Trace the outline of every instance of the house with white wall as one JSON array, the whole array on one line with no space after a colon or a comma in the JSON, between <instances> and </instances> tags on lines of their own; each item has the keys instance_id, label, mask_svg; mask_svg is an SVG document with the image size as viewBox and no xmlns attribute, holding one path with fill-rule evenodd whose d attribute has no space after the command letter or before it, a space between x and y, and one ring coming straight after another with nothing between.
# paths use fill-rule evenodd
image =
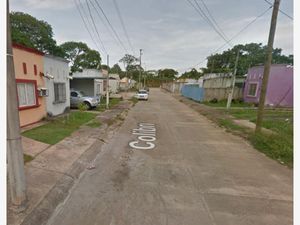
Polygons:
<instances>
[{"instance_id":1,"label":"house with white wall","mask_svg":"<svg viewBox=\"0 0 300 225\"><path fill-rule=\"evenodd\" d=\"M80 91L83 91L86 95L91 96L100 96L105 94L106 90L106 81L103 74L100 70L96 69L83 69L83 71L81 72L74 72L72 75L73 80L70 80L70 88L73 89Z\"/></svg>"},{"instance_id":2,"label":"house with white wall","mask_svg":"<svg viewBox=\"0 0 300 225\"><path fill-rule=\"evenodd\" d=\"M109 74L109 90L110 92L116 94L114 93L118 93L120 88L120 79L119 74Z\"/></svg>"},{"instance_id":3,"label":"house with white wall","mask_svg":"<svg viewBox=\"0 0 300 225\"><path fill-rule=\"evenodd\" d=\"M46 109L48 116L55 116L63 113L68 111L70 107L70 89L69 80L70 78L69 73L69 69L68 65L69 61L62 58L50 55L44 55L44 71L45 75L44 78L46 86L48 90L48 96L46 99Z\"/></svg>"}]
</instances>

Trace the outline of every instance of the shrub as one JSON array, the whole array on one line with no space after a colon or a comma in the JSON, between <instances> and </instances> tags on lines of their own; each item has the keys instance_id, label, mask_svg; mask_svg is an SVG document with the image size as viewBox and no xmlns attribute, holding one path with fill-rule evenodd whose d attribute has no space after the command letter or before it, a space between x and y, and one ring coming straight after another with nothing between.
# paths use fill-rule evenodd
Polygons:
<instances>
[{"instance_id":1,"label":"shrub","mask_svg":"<svg viewBox=\"0 0 300 225\"><path fill-rule=\"evenodd\" d=\"M213 103L217 103L218 101L218 99L214 98L208 102Z\"/></svg>"},{"instance_id":2,"label":"shrub","mask_svg":"<svg viewBox=\"0 0 300 225\"><path fill-rule=\"evenodd\" d=\"M84 103L79 103L78 105L78 109L81 111L86 111L90 108Z\"/></svg>"}]
</instances>

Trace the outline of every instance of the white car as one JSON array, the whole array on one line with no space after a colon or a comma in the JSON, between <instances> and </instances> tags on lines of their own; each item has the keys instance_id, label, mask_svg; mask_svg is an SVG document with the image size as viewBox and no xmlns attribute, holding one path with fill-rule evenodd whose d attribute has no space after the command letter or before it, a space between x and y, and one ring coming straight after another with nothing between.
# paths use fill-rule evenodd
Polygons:
<instances>
[{"instance_id":1,"label":"white car","mask_svg":"<svg viewBox=\"0 0 300 225\"><path fill-rule=\"evenodd\" d=\"M148 96L149 96L148 92L145 90L140 90L136 93L135 97L139 100L148 100Z\"/></svg>"}]
</instances>

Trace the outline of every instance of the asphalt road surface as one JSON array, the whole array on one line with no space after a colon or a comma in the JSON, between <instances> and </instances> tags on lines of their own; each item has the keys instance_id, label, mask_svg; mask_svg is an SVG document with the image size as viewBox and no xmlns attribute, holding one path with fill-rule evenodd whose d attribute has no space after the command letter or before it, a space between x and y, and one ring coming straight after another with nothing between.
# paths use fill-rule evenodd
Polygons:
<instances>
[{"instance_id":1,"label":"asphalt road surface","mask_svg":"<svg viewBox=\"0 0 300 225\"><path fill-rule=\"evenodd\" d=\"M261 154L240 138L227 133L187 106L175 99L170 95L157 89L150 89L150 100L138 102L130 111L122 126L108 142L96 160L96 169L86 171L71 191L69 196L66 200L56 211L47 225L180 225L251 225L287 225L293 223L293 196L292 171ZM129 142L134 148L130 147Z\"/></svg>"}]
</instances>

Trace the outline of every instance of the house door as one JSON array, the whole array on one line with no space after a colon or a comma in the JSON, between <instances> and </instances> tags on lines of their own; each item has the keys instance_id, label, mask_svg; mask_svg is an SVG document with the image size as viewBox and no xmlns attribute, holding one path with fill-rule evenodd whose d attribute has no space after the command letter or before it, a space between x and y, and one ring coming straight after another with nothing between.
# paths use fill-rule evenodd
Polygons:
<instances>
[{"instance_id":1,"label":"house door","mask_svg":"<svg viewBox=\"0 0 300 225\"><path fill-rule=\"evenodd\" d=\"M95 96L101 96L101 95L103 91L102 88L103 90L102 82L95 82Z\"/></svg>"}]
</instances>

